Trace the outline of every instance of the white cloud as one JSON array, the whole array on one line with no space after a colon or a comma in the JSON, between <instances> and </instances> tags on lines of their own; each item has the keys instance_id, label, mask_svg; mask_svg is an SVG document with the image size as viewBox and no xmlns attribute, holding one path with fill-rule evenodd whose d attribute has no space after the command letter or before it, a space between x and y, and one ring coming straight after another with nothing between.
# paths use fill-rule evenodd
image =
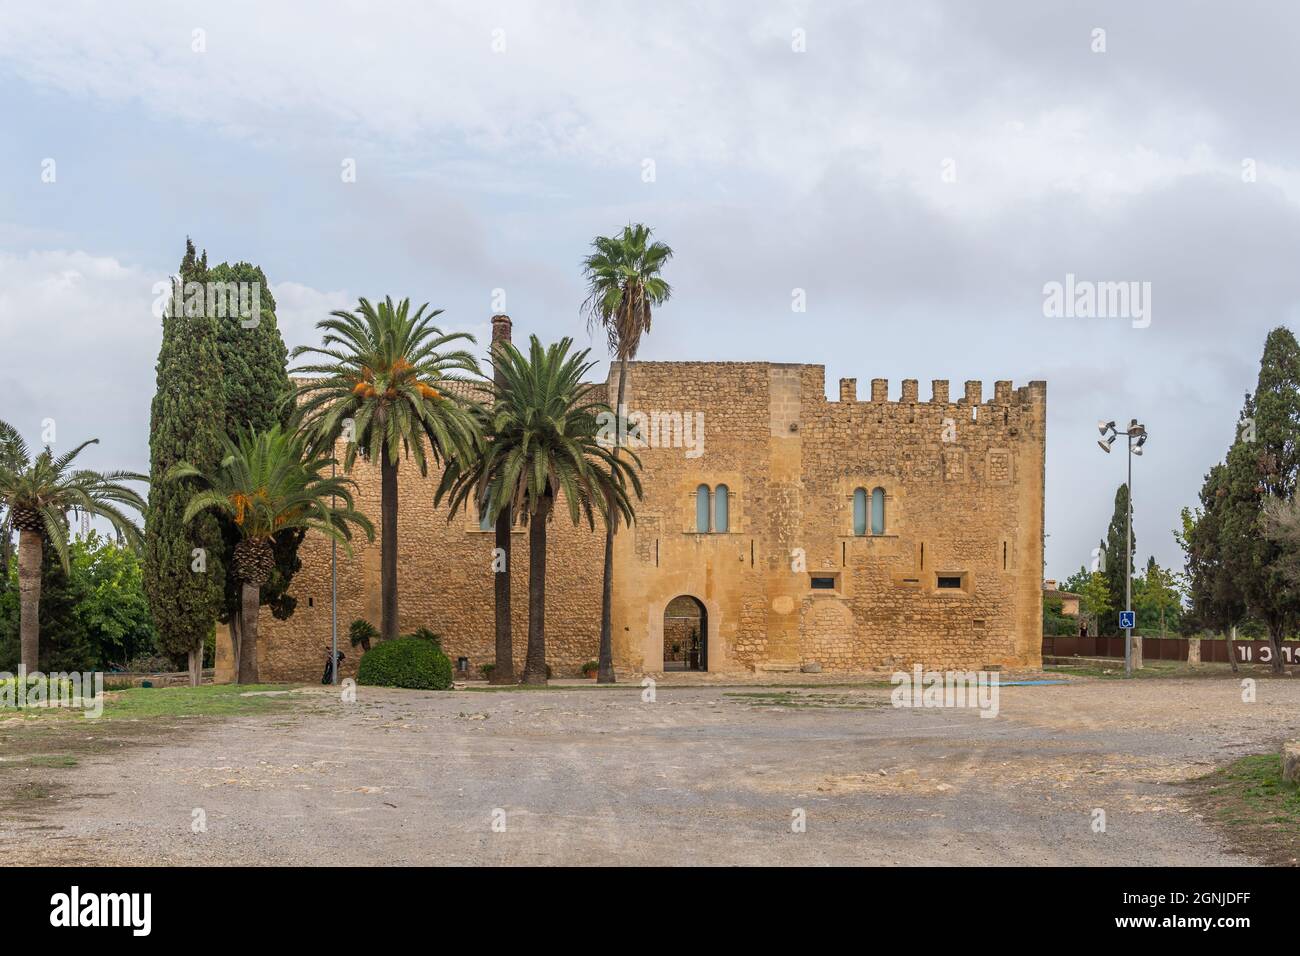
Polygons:
<instances>
[{"instance_id":1,"label":"white cloud","mask_svg":"<svg viewBox=\"0 0 1300 956\"><path fill-rule=\"evenodd\" d=\"M1087 58L1087 33L1065 20L1042 23L1031 37L993 15L965 21L958 6L931 1L875 11L833 4L754 10L745 5L628 7L621 5L508 2L470 8L452 3L397 3L360 7L341 0L314 3L309 17L299 7L241 0L199 10L139 2L55 4L13 3L0 42L0 60L32 84L115 103L139 103L151 112L281 148L350 156L373 151L416 174L431 164L465 173L464 153L476 154L472 175L496 182L492 167L553 159L638 176L643 157L656 159L663 182L679 182L704 169L730 169L778 179L797 191L812 187L836 164L851 161L882 182L903 184L952 216L977 217L1006 204L1064 192L1109 202L1188 174L1238 177L1241 156L1209 150L1206 140L1224 132L1224 121L1194 96L1165 95L1155 107L1133 101L1132 90L1169 66L1153 58L1150 40ZM1294 198L1295 167L1261 155L1261 177L1285 184ZM1035 60L1034 44L1084 57L1061 65ZM957 185L941 180L940 164L949 157L957 162ZM791 30L807 30L808 52L791 51ZM206 52L192 51L194 29L203 29ZM1026 44L1013 58L1012 40Z\"/></svg>"}]
</instances>

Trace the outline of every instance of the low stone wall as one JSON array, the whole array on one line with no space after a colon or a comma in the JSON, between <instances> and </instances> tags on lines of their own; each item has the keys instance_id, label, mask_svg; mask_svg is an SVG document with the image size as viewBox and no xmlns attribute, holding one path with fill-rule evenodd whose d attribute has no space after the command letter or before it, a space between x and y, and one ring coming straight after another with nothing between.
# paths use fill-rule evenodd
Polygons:
<instances>
[{"instance_id":1,"label":"low stone wall","mask_svg":"<svg viewBox=\"0 0 1300 956\"><path fill-rule=\"evenodd\" d=\"M190 675L188 671L141 673L125 672L106 672L104 678L106 686L110 689L117 689L125 686L140 687L147 681L154 687L190 686ZM215 682L215 669L209 668L203 671L201 683L208 684Z\"/></svg>"}]
</instances>

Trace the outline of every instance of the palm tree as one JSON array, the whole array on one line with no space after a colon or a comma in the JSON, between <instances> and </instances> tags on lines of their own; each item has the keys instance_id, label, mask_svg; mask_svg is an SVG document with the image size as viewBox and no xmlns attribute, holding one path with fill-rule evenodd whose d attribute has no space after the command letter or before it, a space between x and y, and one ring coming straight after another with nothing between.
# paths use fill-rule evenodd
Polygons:
<instances>
[{"instance_id":1,"label":"palm tree","mask_svg":"<svg viewBox=\"0 0 1300 956\"><path fill-rule=\"evenodd\" d=\"M99 443L92 438L57 458L48 446L33 459L16 428L0 420L0 499L9 510L5 521L19 532L20 633L21 663L30 672L39 668L39 612L41 592L41 571L46 543L52 546L66 573L69 568L68 540L69 536L68 511L75 511L108 519L121 539L138 549L142 542L140 531L127 517L121 506L144 512L145 500L121 481L148 482L145 475L125 471L97 472L85 469L69 470L73 462L88 445Z\"/></svg>"},{"instance_id":2,"label":"palm tree","mask_svg":"<svg viewBox=\"0 0 1300 956\"><path fill-rule=\"evenodd\" d=\"M354 648L360 644L364 653L371 649L371 642L379 639L379 632L370 622L364 619L354 619L351 624L349 630L350 643Z\"/></svg>"},{"instance_id":3,"label":"palm tree","mask_svg":"<svg viewBox=\"0 0 1300 956\"><path fill-rule=\"evenodd\" d=\"M627 462L601 443L599 417L609 406L595 400L596 387L581 381L593 364L586 361L589 349L571 355L572 339L566 338L546 348L532 335L527 358L509 343L497 343L492 360L501 379L492 385L493 406L480 412L488 436L479 453L449 461L434 500L449 497L451 518L472 500L486 510L490 522L506 508L528 526L530 555L528 639L524 684L546 684L545 628L546 530L558 499L563 499L575 527L584 516L594 531L596 514L616 511L631 523L634 517L630 494L642 495L635 454Z\"/></svg>"},{"instance_id":4,"label":"palm tree","mask_svg":"<svg viewBox=\"0 0 1300 956\"><path fill-rule=\"evenodd\" d=\"M204 510L212 510L231 518L240 535L232 556L232 566L241 586L241 615L238 683L258 682L257 645L260 590L275 567L273 539L278 532L293 529L315 530L342 544L350 557L352 525L360 527L373 540L373 527L367 518L355 510L352 491L356 484L349 478L325 474L335 463L335 459L307 451L303 437L274 425L269 431L240 433L237 443L224 435L224 457L216 473L207 475L188 462L177 463L167 474L168 481L197 477L209 486L193 494L182 517L187 523Z\"/></svg>"},{"instance_id":5,"label":"palm tree","mask_svg":"<svg viewBox=\"0 0 1300 956\"><path fill-rule=\"evenodd\" d=\"M384 641L398 637L397 551L398 471L399 453L412 456L422 475L427 475L426 441L435 463L471 450L479 443L467 402L446 391L444 383L458 381L457 372L478 375L478 364L468 350L446 350L459 340L475 341L468 333L445 334L430 323L442 310L426 311L427 303L411 314L409 298L395 305L390 297L375 306L362 297L356 312L336 311L316 325L325 333L321 347L299 346L292 357L308 354L320 357L319 363L295 368L292 373L314 377L298 386L290 398L298 403L299 422L314 450L331 449L341 434L348 442L343 467L350 472L359 447L369 460L379 460L381 473L381 631Z\"/></svg>"},{"instance_id":6,"label":"palm tree","mask_svg":"<svg viewBox=\"0 0 1300 956\"><path fill-rule=\"evenodd\" d=\"M652 310L670 298L672 288L659 274L663 266L673 255L671 248L661 242L650 242L652 230L642 224L629 224L618 237L596 237L592 244L594 251L582 263L589 290L582 309L588 315L589 329L600 328L606 333L610 351L619 364L619 380L615 410L618 425L615 452L616 457L626 430L624 401L628 361L636 356L642 336L651 328ZM612 659L612 602L614 537L617 525L617 509L606 509L611 518L607 521L602 592L602 610L598 683L615 683Z\"/></svg>"}]
</instances>

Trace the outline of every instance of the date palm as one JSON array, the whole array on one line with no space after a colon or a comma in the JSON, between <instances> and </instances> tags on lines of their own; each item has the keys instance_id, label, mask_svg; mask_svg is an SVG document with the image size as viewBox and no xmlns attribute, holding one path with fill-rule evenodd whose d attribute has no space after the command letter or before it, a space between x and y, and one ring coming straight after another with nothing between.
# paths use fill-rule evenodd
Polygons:
<instances>
[{"instance_id":1,"label":"date palm","mask_svg":"<svg viewBox=\"0 0 1300 956\"><path fill-rule=\"evenodd\" d=\"M617 398L614 408L618 424L615 452L616 458L626 431L624 404L628 361L635 357L642 337L651 328L652 310L670 298L672 288L660 275L663 266L673 255L671 248L661 242L651 242L652 230L642 224L630 224L616 237L596 237L592 244L593 252L583 261L583 272L589 288L582 309L588 316L589 329L602 329L607 337L609 349L619 367ZM607 509L611 519L606 522L598 683L615 683L612 661L612 616L613 548L619 509Z\"/></svg>"},{"instance_id":2,"label":"date palm","mask_svg":"<svg viewBox=\"0 0 1300 956\"><path fill-rule=\"evenodd\" d=\"M19 535L20 642L21 663L29 672L39 669L39 612L41 593L41 569L46 545L51 546L66 572L69 567L69 511L75 511L107 519L121 538L137 549L143 541L139 530L122 509L126 507L142 513L146 505L142 496L121 482L149 480L144 475L124 471L98 472L70 467L85 447L98 443L98 439L87 440L63 455L55 456L48 446L33 458L16 428L0 420L0 498L7 510L6 521Z\"/></svg>"},{"instance_id":3,"label":"date palm","mask_svg":"<svg viewBox=\"0 0 1300 956\"><path fill-rule=\"evenodd\" d=\"M274 536L281 531L296 529L317 531L341 544L350 556L353 525L360 528L373 540L374 530L369 520L355 509L352 491L356 484L349 478L327 474L337 462L331 457L307 451L303 437L276 425L266 432L248 431L240 434L236 442L224 436L224 457L216 473L206 474L188 462L179 462L166 474L169 481L195 477L209 486L191 496L182 518L187 524L203 511L211 510L230 518L240 535L232 554L232 568L241 585L241 615L238 683L256 683L258 678L257 648L260 589L275 568Z\"/></svg>"},{"instance_id":4,"label":"date palm","mask_svg":"<svg viewBox=\"0 0 1300 956\"><path fill-rule=\"evenodd\" d=\"M546 684L545 595L547 525L560 502L576 527L583 518L594 531L596 513L608 519L611 508L629 522L634 520L632 497L642 495L635 454L624 460L601 441L601 415L609 412L608 406L596 400L597 388L582 381L593 364L586 362L588 349L571 355L572 340L567 338L546 348L533 335L527 357L509 343L497 343L492 358L500 379L491 386L493 404L479 411L486 439L477 454L452 460L444 472L434 501L448 497L451 517L472 501L487 512L488 522L508 507L529 530L529 590L528 645L523 679L526 684Z\"/></svg>"},{"instance_id":5,"label":"date palm","mask_svg":"<svg viewBox=\"0 0 1300 956\"><path fill-rule=\"evenodd\" d=\"M381 477L381 631L384 641L398 637L397 547L398 499L397 468L402 453L411 456L423 476L427 474L429 457L437 463L473 449L478 441L469 403L448 392L446 384L459 381L458 373L478 375L478 364L470 352L451 346L475 340L467 333L445 334L431 322L442 310L426 312L427 303L412 312L407 298L395 305L390 297L374 306L363 297L354 312L336 311L316 325L324 334L321 347L299 346L292 356L315 355L319 361L293 369L293 374L309 377L294 390L300 425L313 449L330 449L341 436L348 442L343 464L351 472L358 449L370 460L379 462Z\"/></svg>"}]
</instances>

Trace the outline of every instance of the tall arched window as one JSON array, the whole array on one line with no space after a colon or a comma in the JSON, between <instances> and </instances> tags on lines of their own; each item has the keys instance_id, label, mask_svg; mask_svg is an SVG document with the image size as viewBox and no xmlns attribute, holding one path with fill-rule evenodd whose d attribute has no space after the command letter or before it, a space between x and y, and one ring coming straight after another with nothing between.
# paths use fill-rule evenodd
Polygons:
<instances>
[{"instance_id":1,"label":"tall arched window","mask_svg":"<svg viewBox=\"0 0 1300 956\"><path fill-rule=\"evenodd\" d=\"M710 531L710 491L708 485L702 484L697 487L696 498L696 529L698 533L706 533Z\"/></svg>"},{"instance_id":2,"label":"tall arched window","mask_svg":"<svg viewBox=\"0 0 1300 956\"><path fill-rule=\"evenodd\" d=\"M853 492L853 535L865 535L867 527L867 493L865 489L859 488Z\"/></svg>"},{"instance_id":3,"label":"tall arched window","mask_svg":"<svg viewBox=\"0 0 1300 956\"><path fill-rule=\"evenodd\" d=\"M729 529L729 490L725 484L719 484L714 491L713 531L720 533L727 533Z\"/></svg>"},{"instance_id":4,"label":"tall arched window","mask_svg":"<svg viewBox=\"0 0 1300 956\"><path fill-rule=\"evenodd\" d=\"M880 535L885 533L885 493L882 487L878 487L873 490L871 498L871 531L873 535Z\"/></svg>"}]
</instances>

